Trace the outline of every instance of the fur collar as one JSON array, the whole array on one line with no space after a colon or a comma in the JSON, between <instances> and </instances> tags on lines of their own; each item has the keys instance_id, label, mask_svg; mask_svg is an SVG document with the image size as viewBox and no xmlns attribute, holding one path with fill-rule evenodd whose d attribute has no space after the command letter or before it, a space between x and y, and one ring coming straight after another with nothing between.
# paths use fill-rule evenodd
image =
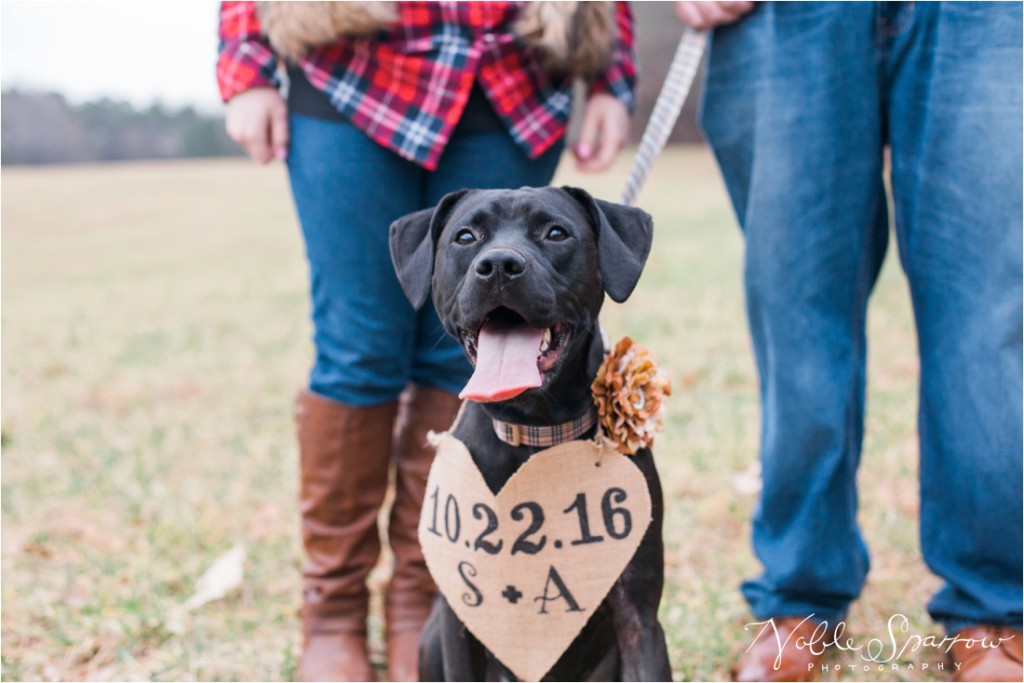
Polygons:
<instances>
[{"instance_id":1,"label":"fur collar","mask_svg":"<svg viewBox=\"0 0 1024 683\"><path fill-rule=\"evenodd\" d=\"M602 73L609 63L616 32L614 12L611 2L571 2L535 1L524 4L513 26L514 33L549 73L592 80ZM400 18L396 2L279 2L257 2L257 9L262 27L276 53L287 60L295 61L303 57L310 48L329 44L341 38L369 36L386 29Z\"/></svg>"}]
</instances>

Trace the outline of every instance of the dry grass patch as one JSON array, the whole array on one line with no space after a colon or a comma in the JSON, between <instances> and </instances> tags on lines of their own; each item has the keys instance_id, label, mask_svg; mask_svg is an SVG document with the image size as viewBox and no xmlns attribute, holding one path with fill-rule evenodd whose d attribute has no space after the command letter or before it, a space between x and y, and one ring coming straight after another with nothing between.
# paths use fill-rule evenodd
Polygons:
<instances>
[{"instance_id":1,"label":"dry grass patch","mask_svg":"<svg viewBox=\"0 0 1024 683\"><path fill-rule=\"evenodd\" d=\"M290 404L311 356L302 248L283 172L233 161L3 170L2 655L3 679L288 680L295 676L299 550L295 514L296 458ZM625 306L609 304L602 320L614 339L627 333L649 346L670 370L675 391L656 452L669 504L666 522L668 590L662 611L677 679L723 679L734 654L746 646L746 611L735 585L758 568L748 541L758 429L755 375L745 327L740 279L741 242L712 161L705 151L674 149L661 158L640 203L657 218L654 253L636 294ZM904 282L895 265L888 263L870 313L872 348L867 436L862 473L862 522L873 551L874 571L849 623L857 638L883 636L889 614L904 612L922 632L935 632L922 607L935 582L922 567L916 539L915 344ZM195 578L238 541L249 549L241 588L189 614L179 629L168 615L193 592ZM567 166L558 181L587 187L600 197L615 198L626 166L600 179L578 177ZM844 672L830 677L851 680L917 679L919 672ZM374 655L380 662L379 623L373 622ZM377 587L387 576L383 566L372 578Z\"/></svg>"}]
</instances>

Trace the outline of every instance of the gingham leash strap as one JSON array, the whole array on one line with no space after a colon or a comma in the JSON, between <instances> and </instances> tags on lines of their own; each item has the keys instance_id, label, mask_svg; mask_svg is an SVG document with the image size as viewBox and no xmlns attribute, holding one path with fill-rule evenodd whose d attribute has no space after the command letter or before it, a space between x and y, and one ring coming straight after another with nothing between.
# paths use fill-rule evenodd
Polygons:
<instances>
[{"instance_id":1,"label":"gingham leash strap","mask_svg":"<svg viewBox=\"0 0 1024 683\"><path fill-rule=\"evenodd\" d=\"M643 135L633 164L619 202L626 205L633 205L657 155L662 151L675 124L691 88L693 80L705 50L707 36L705 31L684 28L683 34L651 116Z\"/></svg>"},{"instance_id":2,"label":"gingham leash strap","mask_svg":"<svg viewBox=\"0 0 1024 683\"><path fill-rule=\"evenodd\" d=\"M500 440L515 447L522 445L546 448L579 438L593 428L597 420L597 414L596 409L592 409L579 418L558 425L544 426L523 425L496 420L492 420L495 433Z\"/></svg>"}]
</instances>

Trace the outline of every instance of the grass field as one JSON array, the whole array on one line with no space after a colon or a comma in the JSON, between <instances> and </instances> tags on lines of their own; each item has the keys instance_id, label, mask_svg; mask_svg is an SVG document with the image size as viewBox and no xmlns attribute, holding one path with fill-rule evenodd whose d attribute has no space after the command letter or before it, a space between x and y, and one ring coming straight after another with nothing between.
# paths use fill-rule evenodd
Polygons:
<instances>
[{"instance_id":1,"label":"grass field","mask_svg":"<svg viewBox=\"0 0 1024 683\"><path fill-rule=\"evenodd\" d=\"M287 680L296 676L299 549L294 501L297 477L290 404L311 359L302 247L281 167L263 169L238 160L2 170L2 679ZM732 658L749 644L748 617L735 585L758 569L748 544L759 421L754 370L743 314L740 238L711 158L703 149L674 150L659 160L640 203L656 217L653 257L634 297L624 305L608 305L602 319L614 339L627 333L647 344L670 370L674 392L656 452L668 500L666 526L668 587L661 614L677 679L725 680ZM859 640L886 636L886 620L896 612L909 616L915 634L939 633L922 608L937 583L920 560L917 539L916 347L905 282L894 257L889 259L872 303L869 408L861 480L861 522L873 553L873 568L863 596L849 615L849 634ZM186 615L176 612L210 562L239 542L246 545L245 579L237 590ZM916 680L935 655L899 660L899 671L863 671L851 653L828 660L844 667L826 680ZM584 178L564 169L559 178L613 199L625 174L625 162L603 178ZM379 623L373 622L375 657L380 662ZM377 587L386 579L383 566L372 577Z\"/></svg>"}]
</instances>

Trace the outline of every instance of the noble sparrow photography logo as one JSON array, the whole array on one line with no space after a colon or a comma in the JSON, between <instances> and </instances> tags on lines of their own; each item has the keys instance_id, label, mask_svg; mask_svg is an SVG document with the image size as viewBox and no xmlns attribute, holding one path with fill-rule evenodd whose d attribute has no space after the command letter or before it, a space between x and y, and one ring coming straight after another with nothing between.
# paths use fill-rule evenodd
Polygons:
<instances>
[{"instance_id":1,"label":"noble sparrow photography logo","mask_svg":"<svg viewBox=\"0 0 1024 683\"><path fill-rule=\"evenodd\" d=\"M784 649L791 644L798 649L804 649L818 657L830 651L855 653L864 664L821 664L822 671L848 669L868 671L943 670L948 667L959 669L962 664L948 661L948 656L955 645L962 644L969 648L993 649L1016 636L972 638L957 636L922 635L912 632L909 618L897 612L888 619L885 636L860 640L846 634L846 621L839 621L833 626L826 621L817 621L812 613L799 623L811 622L817 624L810 636L795 635L802 629L793 629L784 637L776 625L774 618L746 624L744 629L755 633L748 650L765 637L774 640L778 651L772 666L776 671L781 668ZM817 665L809 664L809 670Z\"/></svg>"}]
</instances>

